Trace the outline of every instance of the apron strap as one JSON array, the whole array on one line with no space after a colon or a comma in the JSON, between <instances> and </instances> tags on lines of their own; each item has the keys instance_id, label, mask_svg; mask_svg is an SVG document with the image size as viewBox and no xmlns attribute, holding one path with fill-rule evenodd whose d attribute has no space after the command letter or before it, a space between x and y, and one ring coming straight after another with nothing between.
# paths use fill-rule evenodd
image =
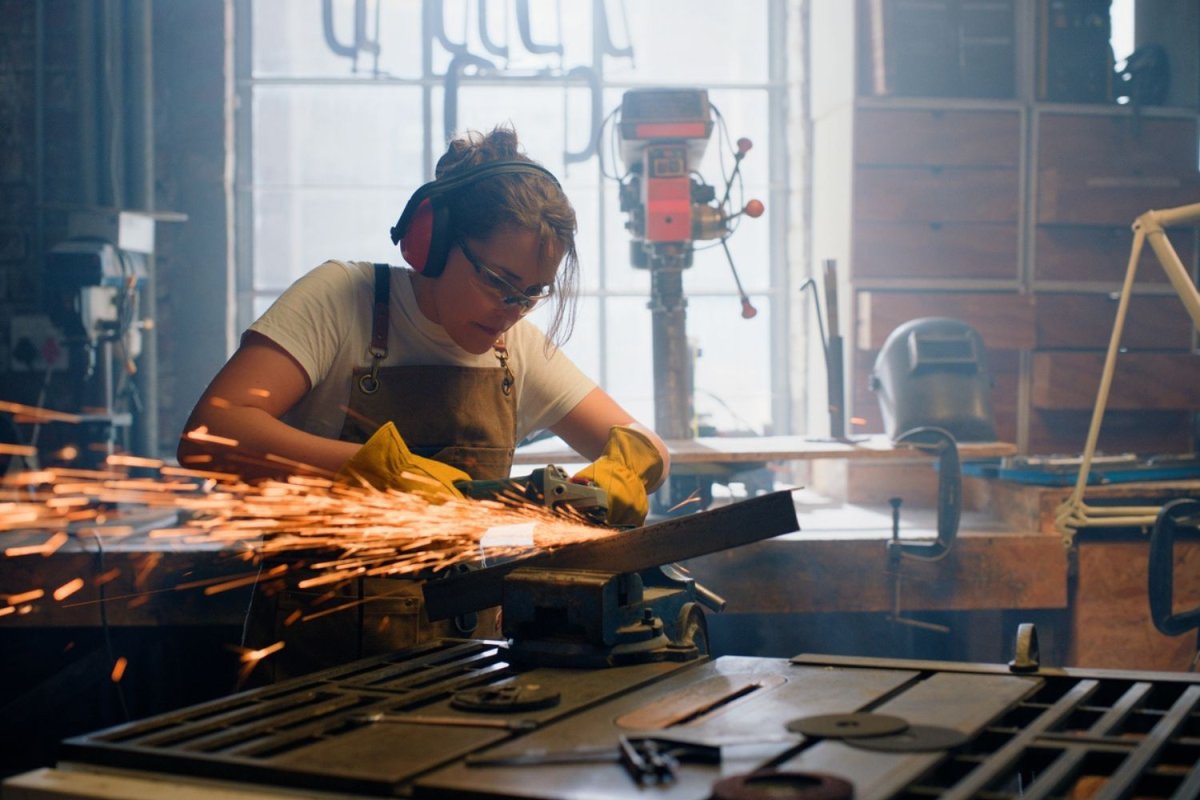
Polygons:
<instances>
[{"instance_id":1,"label":"apron strap","mask_svg":"<svg viewBox=\"0 0 1200 800\"><path fill-rule=\"evenodd\" d=\"M373 360L370 372L361 376L359 382L360 389L367 394L372 394L379 389L378 370L387 353L389 318L390 286L390 265L383 263L374 263L374 294L372 332L370 351Z\"/></svg>"},{"instance_id":2,"label":"apron strap","mask_svg":"<svg viewBox=\"0 0 1200 800\"><path fill-rule=\"evenodd\" d=\"M372 356L378 359L386 358L388 339L389 303L390 287L390 268L388 264L376 263L375 268L373 319L371 347Z\"/></svg>"},{"instance_id":3,"label":"apron strap","mask_svg":"<svg viewBox=\"0 0 1200 800\"><path fill-rule=\"evenodd\" d=\"M515 378L509 364L509 355L504 336L502 333L493 345L493 351L500 365L504 372L504 377L502 383L502 391L506 396L511 394L513 386L515 382Z\"/></svg>"}]
</instances>

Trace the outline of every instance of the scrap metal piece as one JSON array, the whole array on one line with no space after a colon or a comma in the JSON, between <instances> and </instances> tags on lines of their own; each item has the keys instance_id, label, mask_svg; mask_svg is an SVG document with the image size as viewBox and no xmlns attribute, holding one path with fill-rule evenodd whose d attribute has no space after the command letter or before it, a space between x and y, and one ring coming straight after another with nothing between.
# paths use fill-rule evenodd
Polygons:
<instances>
[{"instance_id":1,"label":"scrap metal piece","mask_svg":"<svg viewBox=\"0 0 1200 800\"><path fill-rule=\"evenodd\" d=\"M590 569L617 572L632 572L711 553L798 530L799 526L790 492L779 491L690 516L671 519L600 539L565 546L554 551L425 584L423 588L428 616L434 621L498 605L502 599L502 584L507 573L521 567L534 567L546 569Z\"/></svg>"},{"instance_id":2,"label":"scrap metal piece","mask_svg":"<svg viewBox=\"0 0 1200 800\"><path fill-rule=\"evenodd\" d=\"M470 689L457 692L451 697L450 705L456 709L480 712L499 713L545 709L558 705L561 700L561 693L549 687L530 683L522 684L513 683L498 687L486 687Z\"/></svg>"},{"instance_id":3,"label":"scrap metal piece","mask_svg":"<svg viewBox=\"0 0 1200 800\"><path fill-rule=\"evenodd\" d=\"M862 749L877 751L906 753L917 752L929 752L956 748L966 744L971 739L968 735L954 728L930 725L911 725L902 732L887 736L847 739L846 744Z\"/></svg>"},{"instance_id":4,"label":"scrap metal piece","mask_svg":"<svg viewBox=\"0 0 1200 800\"><path fill-rule=\"evenodd\" d=\"M1014 657L1009 663L1010 670L1015 673L1036 672L1040 667L1040 653L1036 628L1033 623L1023 623L1019 625L1015 643Z\"/></svg>"},{"instance_id":5,"label":"scrap metal piece","mask_svg":"<svg viewBox=\"0 0 1200 800\"><path fill-rule=\"evenodd\" d=\"M908 728L909 724L905 719L896 716L863 712L861 713L822 714L792 720L786 725L789 731L810 737L844 739L890 735L900 733Z\"/></svg>"}]
</instances>

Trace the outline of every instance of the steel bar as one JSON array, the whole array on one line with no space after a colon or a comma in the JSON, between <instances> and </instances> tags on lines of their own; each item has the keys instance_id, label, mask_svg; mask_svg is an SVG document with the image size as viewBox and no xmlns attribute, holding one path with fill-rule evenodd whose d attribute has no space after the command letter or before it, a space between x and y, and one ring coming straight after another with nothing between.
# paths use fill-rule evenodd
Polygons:
<instances>
[{"instance_id":1,"label":"steel bar","mask_svg":"<svg viewBox=\"0 0 1200 800\"><path fill-rule=\"evenodd\" d=\"M671 519L601 539L562 547L557 550L485 569L427 582L423 587L427 613L431 620L444 619L500 604L504 577L519 566L549 569L594 569L618 572L632 572L727 549L798 530L799 526L790 492L780 491L690 516Z\"/></svg>"}]
</instances>

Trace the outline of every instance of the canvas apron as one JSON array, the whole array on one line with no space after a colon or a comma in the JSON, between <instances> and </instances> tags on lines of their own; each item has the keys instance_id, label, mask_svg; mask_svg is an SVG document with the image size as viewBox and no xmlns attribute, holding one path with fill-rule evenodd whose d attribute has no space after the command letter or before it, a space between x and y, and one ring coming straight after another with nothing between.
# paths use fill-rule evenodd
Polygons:
<instances>
[{"instance_id":1,"label":"canvas apron","mask_svg":"<svg viewBox=\"0 0 1200 800\"><path fill-rule=\"evenodd\" d=\"M354 371L346 419L339 439L363 444L383 424L391 420L412 452L456 466L478 481L509 477L515 447L516 425L516 389L503 344L496 343L497 367L421 366L380 367L387 354L390 267L376 263L371 352L374 364ZM286 646L272 657L272 680L295 676L442 637L496 638L499 634L495 610L431 624L424 612L421 588L423 578L364 578L338 588L339 597L327 599L328 591L303 591L290 586L272 598L274 639L284 641ZM347 610L314 617L316 611L341 605L351 606ZM297 625L298 616L307 620Z\"/></svg>"}]
</instances>

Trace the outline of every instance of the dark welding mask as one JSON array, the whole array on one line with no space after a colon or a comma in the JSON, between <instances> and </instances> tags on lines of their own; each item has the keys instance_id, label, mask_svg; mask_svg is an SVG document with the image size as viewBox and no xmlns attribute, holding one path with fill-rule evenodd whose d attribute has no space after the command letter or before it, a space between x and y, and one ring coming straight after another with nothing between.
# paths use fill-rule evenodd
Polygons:
<instances>
[{"instance_id":1,"label":"dark welding mask","mask_svg":"<svg viewBox=\"0 0 1200 800\"><path fill-rule=\"evenodd\" d=\"M876 359L871 378L871 389L877 394L886 432L893 440L915 427L936 427L948 431L959 441L995 441L996 435L991 399L992 384L982 337L963 321L946 318L921 318L902 324L889 335Z\"/></svg>"}]
</instances>

